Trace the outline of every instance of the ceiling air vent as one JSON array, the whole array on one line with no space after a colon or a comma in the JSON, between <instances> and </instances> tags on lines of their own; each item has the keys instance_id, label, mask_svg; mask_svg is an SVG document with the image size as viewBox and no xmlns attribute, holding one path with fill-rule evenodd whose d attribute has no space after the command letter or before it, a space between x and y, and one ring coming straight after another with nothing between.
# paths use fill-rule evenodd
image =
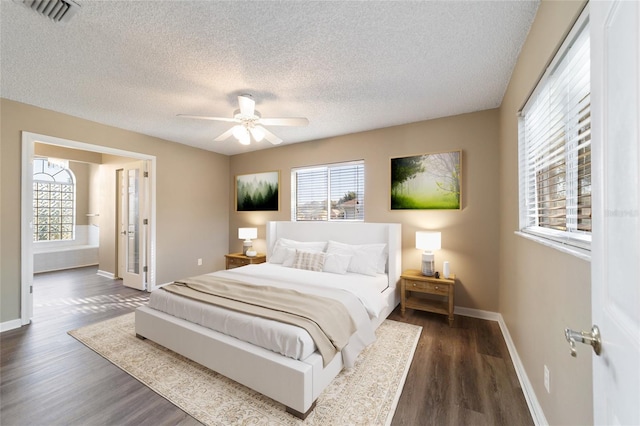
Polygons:
<instances>
[{"instance_id":1,"label":"ceiling air vent","mask_svg":"<svg viewBox=\"0 0 640 426\"><path fill-rule=\"evenodd\" d=\"M80 5L71 0L15 0L20 3L21 3L40 14L51 19L55 22L68 22L76 13L80 9Z\"/></svg>"}]
</instances>

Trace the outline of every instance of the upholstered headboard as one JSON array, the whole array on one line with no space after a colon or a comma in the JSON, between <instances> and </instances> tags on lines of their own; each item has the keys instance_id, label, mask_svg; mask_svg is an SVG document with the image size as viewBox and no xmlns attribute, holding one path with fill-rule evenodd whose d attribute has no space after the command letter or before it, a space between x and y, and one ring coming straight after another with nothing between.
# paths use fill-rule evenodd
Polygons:
<instances>
[{"instance_id":1,"label":"upholstered headboard","mask_svg":"<svg viewBox=\"0 0 640 426\"><path fill-rule=\"evenodd\" d=\"M327 241L331 240L351 244L361 244L386 243L388 251L387 270L390 286L395 287L399 281L401 273L401 224L397 223L334 222L304 222L282 221L273 221L266 224L267 249L267 260L271 255L275 243L280 237L300 241Z\"/></svg>"}]
</instances>

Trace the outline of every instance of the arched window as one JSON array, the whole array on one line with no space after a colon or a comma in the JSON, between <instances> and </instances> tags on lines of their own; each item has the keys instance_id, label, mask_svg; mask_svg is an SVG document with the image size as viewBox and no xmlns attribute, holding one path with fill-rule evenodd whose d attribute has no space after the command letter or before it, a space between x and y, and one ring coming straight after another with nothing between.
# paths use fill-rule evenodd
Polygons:
<instances>
[{"instance_id":1,"label":"arched window","mask_svg":"<svg viewBox=\"0 0 640 426\"><path fill-rule=\"evenodd\" d=\"M73 240L74 236L75 212L75 177L68 167L68 162L44 158L35 158L33 164L34 241Z\"/></svg>"}]
</instances>

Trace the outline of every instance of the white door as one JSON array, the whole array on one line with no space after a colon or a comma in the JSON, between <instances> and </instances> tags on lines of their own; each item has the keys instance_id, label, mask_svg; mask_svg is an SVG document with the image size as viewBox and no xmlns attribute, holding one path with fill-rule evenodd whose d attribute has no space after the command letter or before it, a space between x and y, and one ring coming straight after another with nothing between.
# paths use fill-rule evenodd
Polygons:
<instances>
[{"instance_id":1,"label":"white door","mask_svg":"<svg viewBox=\"0 0 640 426\"><path fill-rule=\"evenodd\" d=\"M592 257L592 315L594 324L599 326L602 339L602 354L593 357L594 423L601 425L640 425L640 198L639 181L640 149L639 145L640 121L640 68L640 3L635 1L591 1L592 109L593 234Z\"/></svg>"},{"instance_id":2,"label":"white door","mask_svg":"<svg viewBox=\"0 0 640 426\"><path fill-rule=\"evenodd\" d=\"M122 279L125 269L125 253L126 235L125 214L123 202L126 192L126 186L124 176L124 170L119 168L116 172L117 189L116 192L116 225L118 233L116 248L116 258L117 262L116 271L116 278Z\"/></svg>"},{"instance_id":3,"label":"white door","mask_svg":"<svg viewBox=\"0 0 640 426\"><path fill-rule=\"evenodd\" d=\"M146 191L147 183L146 162L140 161L127 164L124 168L122 174L123 182L121 186L122 227L120 231L120 237L119 252L124 255L120 258L124 261L119 263L119 273L123 280L123 285L141 290L146 289L147 264L146 259L147 233L147 204Z\"/></svg>"}]
</instances>

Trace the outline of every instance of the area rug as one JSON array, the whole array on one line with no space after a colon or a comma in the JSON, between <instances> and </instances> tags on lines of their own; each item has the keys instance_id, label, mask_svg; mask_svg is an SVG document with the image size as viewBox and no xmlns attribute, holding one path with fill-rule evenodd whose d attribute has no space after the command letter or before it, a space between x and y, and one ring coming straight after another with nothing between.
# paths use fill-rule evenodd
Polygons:
<instances>
[{"instance_id":1,"label":"area rug","mask_svg":"<svg viewBox=\"0 0 640 426\"><path fill-rule=\"evenodd\" d=\"M342 371L318 398L316 407L304 421L287 413L283 405L148 340L142 340L135 337L134 312L68 332L75 338L156 392L205 425L385 425L390 424L408 372L422 327L385 319L376 332L377 340L360 354L354 368Z\"/></svg>"}]
</instances>

